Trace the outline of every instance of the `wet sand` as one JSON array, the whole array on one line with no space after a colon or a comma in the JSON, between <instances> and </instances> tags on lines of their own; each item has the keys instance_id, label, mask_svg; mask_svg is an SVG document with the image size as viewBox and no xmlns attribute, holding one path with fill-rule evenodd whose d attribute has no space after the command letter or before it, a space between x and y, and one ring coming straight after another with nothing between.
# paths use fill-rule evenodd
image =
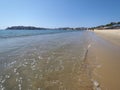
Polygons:
<instances>
[{"instance_id":1,"label":"wet sand","mask_svg":"<svg viewBox=\"0 0 120 90\"><path fill-rule=\"evenodd\" d=\"M89 60L92 57L97 58L93 60L93 63L95 64L91 64L92 66L93 67L94 67L93 71L93 75L92 75L95 80L98 80L96 81L100 84L97 86L101 87L102 90L120 90L120 78L119 80L120 74L120 46L119 47L120 43L120 31L116 30L112 31L114 30L107 31L109 30L104 30L102 31L95 31L95 35L93 35L95 39L97 40L93 39L94 43L93 47L91 47L90 51L89 49L89 53L93 53L91 54L93 55L89 54ZM89 62L91 63L91 61Z\"/></svg>"}]
</instances>

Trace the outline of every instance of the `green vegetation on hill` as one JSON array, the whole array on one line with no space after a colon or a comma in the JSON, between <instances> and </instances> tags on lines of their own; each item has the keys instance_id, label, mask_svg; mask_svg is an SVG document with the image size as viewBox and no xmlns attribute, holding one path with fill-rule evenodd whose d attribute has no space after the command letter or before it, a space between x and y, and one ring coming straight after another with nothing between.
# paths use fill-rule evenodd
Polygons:
<instances>
[{"instance_id":1,"label":"green vegetation on hill","mask_svg":"<svg viewBox=\"0 0 120 90\"><path fill-rule=\"evenodd\" d=\"M30 26L14 26L6 28L6 30L45 30L47 28L42 28Z\"/></svg>"},{"instance_id":2,"label":"green vegetation on hill","mask_svg":"<svg viewBox=\"0 0 120 90\"><path fill-rule=\"evenodd\" d=\"M112 22L110 23L105 25L101 25L96 27L89 28L92 29L101 29L99 30L106 29L120 29L120 22Z\"/></svg>"},{"instance_id":3,"label":"green vegetation on hill","mask_svg":"<svg viewBox=\"0 0 120 90\"><path fill-rule=\"evenodd\" d=\"M72 28L68 27L58 28L43 28L31 26L14 26L6 28L6 30L52 30L50 29L55 30L87 30L87 28L83 27Z\"/></svg>"}]
</instances>

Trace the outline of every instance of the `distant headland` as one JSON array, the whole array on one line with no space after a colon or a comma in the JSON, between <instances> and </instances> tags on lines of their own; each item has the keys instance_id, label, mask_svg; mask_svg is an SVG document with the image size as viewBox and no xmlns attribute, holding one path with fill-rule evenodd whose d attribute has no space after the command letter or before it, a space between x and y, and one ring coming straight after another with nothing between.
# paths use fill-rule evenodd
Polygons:
<instances>
[{"instance_id":1,"label":"distant headland","mask_svg":"<svg viewBox=\"0 0 120 90\"><path fill-rule=\"evenodd\" d=\"M85 27L78 27L74 28L70 27L66 27L54 28L44 28L40 27L28 26L14 26L8 27L4 30L94 30L94 29L98 30L111 29L120 29L120 22L112 22L108 24L107 24L94 27L89 27L91 28Z\"/></svg>"},{"instance_id":2,"label":"distant headland","mask_svg":"<svg viewBox=\"0 0 120 90\"><path fill-rule=\"evenodd\" d=\"M7 27L6 30L46 30L48 28L43 28L31 26L10 26L12 27Z\"/></svg>"},{"instance_id":3,"label":"distant headland","mask_svg":"<svg viewBox=\"0 0 120 90\"><path fill-rule=\"evenodd\" d=\"M7 27L6 30L87 30L89 28L83 27L72 28L68 27L56 28L44 28L31 26L10 26L12 27Z\"/></svg>"}]
</instances>

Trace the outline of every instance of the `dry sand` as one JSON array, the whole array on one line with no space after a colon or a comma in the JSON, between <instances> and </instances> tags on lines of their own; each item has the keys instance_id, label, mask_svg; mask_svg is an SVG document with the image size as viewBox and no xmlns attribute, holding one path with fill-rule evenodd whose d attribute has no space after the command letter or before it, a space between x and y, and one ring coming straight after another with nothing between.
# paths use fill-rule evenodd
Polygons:
<instances>
[{"instance_id":1,"label":"dry sand","mask_svg":"<svg viewBox=\"0 0 120 90\"><path fill-rule=\"evenodd\" d=\"M112 29L108 30L95 30L95 34L96 33L105 39L117 45L120 45L120 29L115 29L111 30Z\"/></svg>"},{"instance_id":2,"label":"dry sand","mask_svg":"<svg viewBox=\"0 0 120 90\"><path fill-rule=\"evenodd\" d=\"M119 71L120 67L120 31L118 30L96 30L93 32L95 32L93 36L93 42L94 42L92 46L89 50L88 59L90 60L88 60L91 66L92 68L93 66L93 74L92 76L94 81L95 79L97 83L98 81L98 86L99 88L100 86L101 90L120 90L120 69ZM97 90L99 89L94 89Z\"/></svg>"}]
</instances>

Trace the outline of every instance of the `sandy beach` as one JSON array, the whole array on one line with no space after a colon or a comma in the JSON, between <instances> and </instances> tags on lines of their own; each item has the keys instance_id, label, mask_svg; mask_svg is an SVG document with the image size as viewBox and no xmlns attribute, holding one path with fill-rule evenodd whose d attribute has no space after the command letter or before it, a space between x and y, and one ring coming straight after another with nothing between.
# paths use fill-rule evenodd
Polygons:
<instances>
[{"instance_id":1,"label":"sandy beach","mask_svg":"<svg viewBox=\"0 0 120 90\"><path fill-rule=\"evenodd\" d=\"M89 59L89 63L93 63L91 64L90 64L93 68L94 66L93 73L93 79L97 81L97 85L102 89L100 90L120 90L120 82L119 78L120 74L120 46L119 47L120 43L120 31L118 30L95 30L94 33L96 35L92 36L96 39L93 39L94 44L93 45L89 50L88 59ZM94 56L94 60L93 58Z\"/></svg>"},{"instance_id":2,"label":"sandy beach","mask_svg":"<svg viewBox=\"0 0 120 90\"><path fill-rule=\"evenodd\" d=\"M120 45L120 29L116 29L112 30L111 29L109 30L95 30L95 34L96 33L105 39L117 45Z\"/></svg>"}]
</instances>

